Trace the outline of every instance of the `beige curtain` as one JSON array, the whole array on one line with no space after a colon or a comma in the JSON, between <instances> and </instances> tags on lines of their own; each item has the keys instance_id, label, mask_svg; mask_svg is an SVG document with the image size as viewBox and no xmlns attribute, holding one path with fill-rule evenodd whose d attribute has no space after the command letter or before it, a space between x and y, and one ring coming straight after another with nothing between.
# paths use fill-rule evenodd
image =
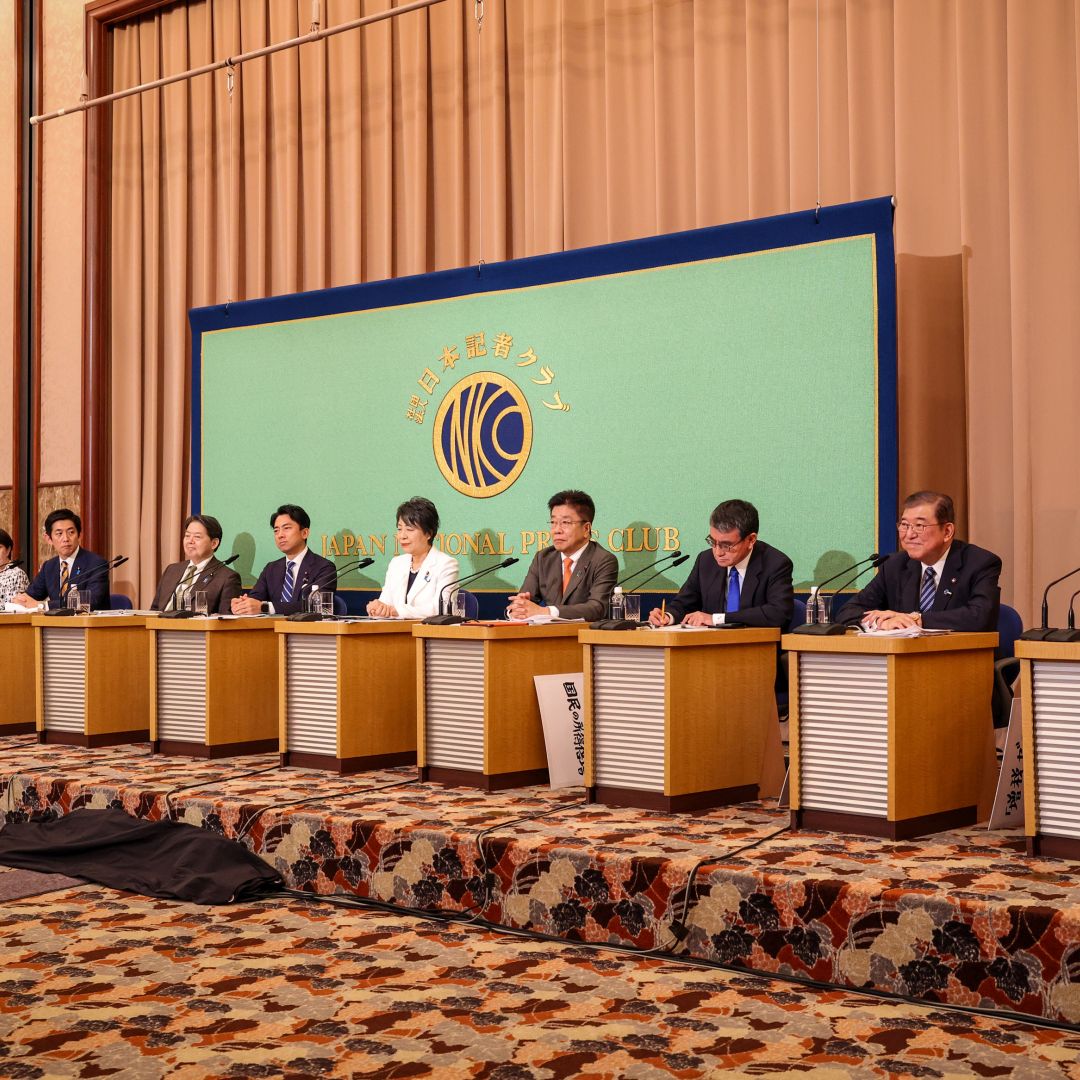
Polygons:
<instances>
[{"instance_id":1,"label":"beige curtain","mask_svg":"<svg viewBox=\"0 0 1080 1080\"><path fill-rule=\"evenodd\" d=\"M942 487L958 496L964 534L1005 557L1004 597L1030 616L1036 586L1080 559L1080 471L1074 464L1073 416L1079 403L1080 289L1080 38L1076 0L487 0L479 37L472 0L448 0L436 8L243 66L230 95L222 72L114 106L112 259L113 531L115 549L136 552L136 583L146 601L163 563L175 558L187 493L187 308L510 258L796 210L895 193L899 315L901 488ZM126 86L307 31L309 0L190 0L114 31L115 86ZM325 0L327 25L387 8L388 0Z\"/></svg>"}]
</instances>

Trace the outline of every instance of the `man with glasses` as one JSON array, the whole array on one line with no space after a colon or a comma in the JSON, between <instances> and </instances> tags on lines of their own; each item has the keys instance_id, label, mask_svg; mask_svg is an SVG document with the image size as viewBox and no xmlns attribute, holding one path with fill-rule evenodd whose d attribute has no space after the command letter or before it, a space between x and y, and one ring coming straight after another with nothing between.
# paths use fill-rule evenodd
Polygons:
<instances>
[{"instance_id":1,"label":"man with glasses","mask_svg":"<svg viewBox=\"0 0 1080 1080\"><path fill-rule=\"evenodd\" d=\"M596 620L605 617L617 577L617 559L590 538L595 509L593 499L583 491L569 490L557 493L548 501L552 544L535 555L520 592L511 596L507 614L514 620L545 616L554 618Z\"/></svg>"},{"instance_id":2,"label":"man with glasses","mask_svg":"<svg viewBox=\"0 0 1080 1080\"><path fill-rule=\"evenodd\" d=\"M679 622L692 626L713 626L731 622L748 626L788 628L793 612L792 562L784 553L758 539L759 516L755 506L742 500L728 500L718 505L711 514L707 550L700 554L684 586L663 611L657 607L650 612L649 623L657 627Z\"/></svg>"},{"instance_id":3,"label":"man with glasses","mask_svg":"<svg viewBox=\"0 0 1080 1080\"><path fill-rule=\"evenodd\" d=\"M947 495L930 491L919 491L906 498L897 528L902 551L889 556L869 585L840 609L837 621L885 630L915 626L962 631L996 631L999 605L998 579L1003 565L999 557L988 551L955 538L955 517L953 500Z\"/></svg>"}]
</instances>

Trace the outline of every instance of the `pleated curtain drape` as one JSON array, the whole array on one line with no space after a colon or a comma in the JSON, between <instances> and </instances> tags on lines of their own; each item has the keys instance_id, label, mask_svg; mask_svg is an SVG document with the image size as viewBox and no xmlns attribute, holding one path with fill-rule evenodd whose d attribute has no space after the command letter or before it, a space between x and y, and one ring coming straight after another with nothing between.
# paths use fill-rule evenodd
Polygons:
<instances>
[{"instance_id":1,"label":"pleated curtain drape","mask_svg":"<svg viewBox=\"0 0 1080 1080\"><path fill-rule=\"evenodd\" d=\"M111 533L115 549L135 553L133 581L147 600L163 564L174 559L189 493L187 308L524 256L895 193L899 329L901 490L939 486L954 493L962 509L962 534L1004 556L1003 597L1031 614L1035 586L1080 557L1080 471L1073 465L1073 416L1080 401L1076 296L1080 293L1080 38L1076 0L487 0L479 37L474 0L449 0L440 6L241 66L232 82L221 72L115 104L111 161ZM120 88L304 33L311 17L310 0L190 0L113 29L114 86ZM323 0L324 26L386 9L389 0ZM303 444L291 417L265 417L283 430L283 447ZM705 428L720 421L697 401L693 418ZM235 409L259 412L258 386Z\"/></svg>"}]
</instances>

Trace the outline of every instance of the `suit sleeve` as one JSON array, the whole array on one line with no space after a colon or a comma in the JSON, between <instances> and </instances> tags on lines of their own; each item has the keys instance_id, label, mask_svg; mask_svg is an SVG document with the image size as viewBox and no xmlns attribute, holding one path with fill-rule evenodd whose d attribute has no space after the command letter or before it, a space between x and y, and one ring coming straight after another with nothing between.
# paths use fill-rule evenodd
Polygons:
<instances>
[{"instance_id":1,"label":"suit sleeve","mask_svg":"<svg viewBox=\"0 0 1080 1080\"><path fill-rule=\"evenodd\" d=\"M229 568L221 572L225 575L217 610L221 614L231 614L231 601L241 595L242 587L241 579L238 573Z\"/></svg>"},{"instance_id":2,"label":"suit sleeve","mask_svg":"<svg viewBox=\"0 0 1080 1080\"><path fill-rule=\"evenodd\" d=\"M972 570L967 586L967 603L953 608L925 612L922 622L925 628L975 632L995 630L999 603L999 590L998 581L1002 568L1001 558L987 551Z\"/></svg>"},{"instance_id":3,"label":"suit sleeve","mask_svg":"<svg viewBox=\"0 0 1080 1080\"><path fill-rule=\"evenodd\" d=\"M542 595L539 572L539 564L543 552L537 552L531 563L525 579L518 592L529 593L531 600L535 603L542 603Z\"/></svg>"},{"instance_id":4,"label":"suit sleeve","mask_svg":"<svg viewBox=\"0 0 1080 1080\"><path fill-rule=\"evenodd\" d=\"M33 580L28 586L26 590L27 595L39 601L45 600L49 594L45 576L45 567L44 563L39 569Z\"/></svg>"},{"instance_id":5,"label":"suit sleeve","mask_svg":"<svg viewBox=\"0 0 1080 1080\"><path fill-rule=\"evenodd\" d=\"M689 576L675 598L666 604L666 611L672 618L674 623L679 623L686 614L702 610L703 601L700 580L700 574L701 556L695 561Z\"/></svg>"},{"instance_id":6,"label":"suit sleeve","mask_svg":"<svg viewBox=\"0 0 1080 1080\"><path fill-rule=\"evenodd\" d=\"M261 572L254 586L248 591L248 595L254 599L263 602L269 601L273 598L270 595L267 583L267 575L269 568L272 564L267 564Z\"/></svg>"},{"instance_id":7,"label":"suit sleeve","mask_svg":"<svg viewBox=\"0 0 1080 1080\"><path fill-rule=\"evenodd\" d=\"M618 563L614 555L598 547L592 563L588 589L589 599L582 603L557 605L560 619L575 619L596 620L604 618L607 614L609 602L618 577Z\"/></svg>"},{"instance_id":8,"label":"suit sleeve","mask_svg":"<svg viewBox=\"0 0 1080 1080\"><path fill-rule=\"evenodd\" d=\"M769 566L762 569L765 590L764 601L759 605L740 609L731 616L732 622L741 623L751 627L775 627L786 631L791 621L794 604L794 594L792 581L793 569L792 561L786 555L774 549L769 554Z\"/></svg>"},{"instance_id":9,"label":"suit sleeve","mask_svg":"<svg viewBox=\"0 0 1080 1080\"><path fill-rule=\"evenodd\" d=\"M874 610L888 610L887 599L887 585L885 579L885 567L883 566L867 586L860 591L857 595L842 606L836 618L836 622L848 625L858 625L867 611Z\"/></svg>"},{"instance_id":10,"label":"suit sleeve","mask_svg":"<svg viewBox=\"0 0 1080 1080\"><path fill-rule=\"evenodd\" d=\"M311 581L311 589L329 590L336 593L337 585L337 571L335 565L328 560L321 560L316 573Z\"/></svg>"},{"instance_id":11,"label":"suit sleeve","mask_svg":"<svg viewBox=\"0 0 1080 1080\"><path fill-rule=\"evenodd\" d=\"M165 573L160 579L150 606L150 610L158 611L163 610L164 604L168 601L165 601L162 595L164 584Z\"/></svg>"}]
</instances>

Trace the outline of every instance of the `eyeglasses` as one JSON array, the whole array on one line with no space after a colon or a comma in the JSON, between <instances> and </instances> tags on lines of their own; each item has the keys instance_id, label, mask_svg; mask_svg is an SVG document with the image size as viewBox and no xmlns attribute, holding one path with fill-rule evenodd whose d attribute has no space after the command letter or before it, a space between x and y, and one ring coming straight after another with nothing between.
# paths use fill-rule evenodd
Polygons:
<instances>
[{"instance_id":1,"label":"eyeglasses","mask_svg":"<svg viewBox=\"0 0 1080 1080\"><path fill-rule=\"evenodd\" d=\"M911 523L904 521L900 521L895 525L899 534L910 533L916 536L920 536L928 529L939 527L941 523Z\"/></svg>"},{"instance_id":2,"label":"eyeglasses","mask_svg":"<svg viewBox=\"0 0 1080 1080\"><path fill-rule=\"evenodd\" d=\"M706 536L705 541L710 548L722 554L727 554L737 549L745 540L741 540L736 542L717 542L713 540L711 536Z\"/></svg>"},{"instance_id":3,"label":"eyeglasses","mask_svg":"<svg viewBox=\"0 0 1080 1080\"><path fill-rule=\"evenodd\" d=\"M588 524L582 519L567 519L565 520L550 520L548 523L551 529L570 527L574 525L579 525Z\"/></svg>"}]
</instances>

